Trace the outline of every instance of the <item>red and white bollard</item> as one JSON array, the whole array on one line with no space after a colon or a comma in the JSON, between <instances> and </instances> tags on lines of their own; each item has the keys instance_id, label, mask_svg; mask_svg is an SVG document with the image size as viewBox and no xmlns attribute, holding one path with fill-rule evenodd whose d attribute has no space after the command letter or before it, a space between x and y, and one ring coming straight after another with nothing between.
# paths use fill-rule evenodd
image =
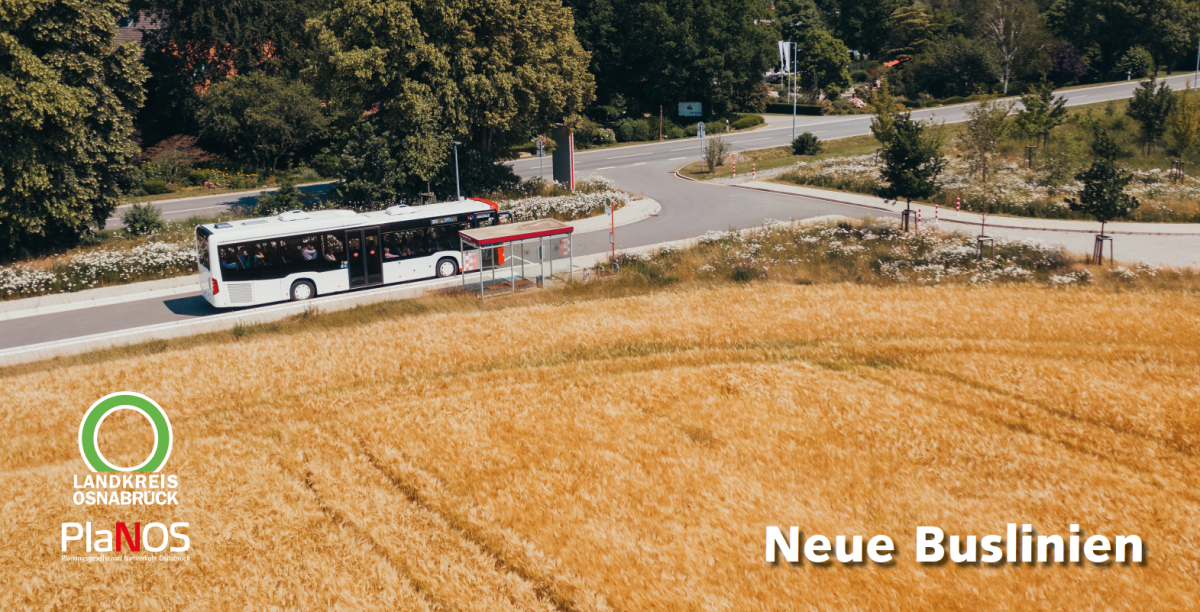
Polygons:
<instances>
[{"instance_id":1,"label":"red and white bollard","mask_svg":"<svg viewBox=\"0 0 1200 612\"><path fill-rule=\"evenodd\" d=\"M735 179L736 177L736 163L735 161L732 165L732 175Z\"/></svg>"},{"instance_id":2,"label":"red and white bollard","mask_svg":"<svg viewBox=\"0 0 1200 612\"><path fill-rule=\"evenodd\" d=\"M922 209L918 208L917 222L917 226L919 229L922 219Z\"/></svg>"},{"instance_id":3,"label":"red and white bollard","mask_svg":"<svg viewBox=\"0 0 1200 612\"><path fill-rule=\"evenodd\" d=\"M752 163L752 180L756 179L756 163Z\"/></svg>"},{"instance_id":4,"label":"red and white bollard","mask_svg":"<svg viewBox=\"0 0 1200 612\"><path fill-rule=\"evenodd\" d=\"M935 223L940 223L939 212L940 214L940 204L935 204Z\"/></svg>"},{"instance_id":5,"label":"red and white bollard","mask_svg":"<svg viewBox=\"0 0 1200 612\"><path fill-rule=\"evenodd\" d=\"M959 216L959 215L961 207L961 198L956 198L956 220Z\"/></svg>"}]
</instances>

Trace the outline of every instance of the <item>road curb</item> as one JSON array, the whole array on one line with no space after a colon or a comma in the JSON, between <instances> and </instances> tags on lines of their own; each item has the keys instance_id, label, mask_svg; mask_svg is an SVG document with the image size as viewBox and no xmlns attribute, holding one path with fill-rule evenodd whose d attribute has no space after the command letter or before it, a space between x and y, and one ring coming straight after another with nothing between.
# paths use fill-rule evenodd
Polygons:
<instances>
[{"instance_id":1,"label":"road curb","mask_svg":"<svg viewBox=\"0 0 1200 612\"><path fill-rule=\"evenodd\" d=\"M10 320L83 309L167 296L178 295L200 291L198 274L192 274L151 281L104 287L77 292L52 294L4 302L0 302L0 321Z\"/></svg>"}]
</instances>

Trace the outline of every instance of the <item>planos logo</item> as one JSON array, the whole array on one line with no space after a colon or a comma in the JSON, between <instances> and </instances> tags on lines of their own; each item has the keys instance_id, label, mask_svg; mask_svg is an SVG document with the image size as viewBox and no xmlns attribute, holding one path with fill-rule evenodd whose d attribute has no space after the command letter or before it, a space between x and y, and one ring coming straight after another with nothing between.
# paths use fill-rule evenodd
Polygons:
<instances>
[{"instance_id":1,"label":"planos logo","mask_svg":"<svg viewBox=\"0 0 1200 612\"><path fill-rule=\"evenodd\" d=\"M178 476L159 474L169 458L173 447L173 432L167 415L154 400L136 392L120 392L103 397L90 407L81 420L77 440L81 456L92 474L74 477L72 501L78 506L102 505L132 507L178 506ZM62 522L61 549L64 554L73 542L77 549L81 543L87 553L124 553L123 542L129 553L162 553L169 545L171 554L190 550L190 539L187 534L188 523L171 523L170 527L160 522L148 522L143 529L141 520L134 523L116 522L113 531L101 529L93 530L91 522ZM99 431L106 418L121 410L133 410L148 420L154 431L154 445L148 457L139 464L131 467L118 466L104 456L98 445ZM85 561L157 560L168 561L187 561L187 556L64 556L62 560Z\"/></svg>"}]
</instances>

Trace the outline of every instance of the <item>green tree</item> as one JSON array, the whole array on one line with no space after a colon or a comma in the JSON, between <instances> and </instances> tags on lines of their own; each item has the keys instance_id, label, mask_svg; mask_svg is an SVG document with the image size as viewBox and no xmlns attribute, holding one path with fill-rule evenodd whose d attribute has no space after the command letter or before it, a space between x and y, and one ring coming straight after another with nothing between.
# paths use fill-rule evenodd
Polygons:
<instances>
[{"instance_id":1,"label":"green tree","mask_svg":"<svg viewBox=\"0 0 1200 612\"><path fill-rule=\"evenodd\" d=\"M0 7L0 143L0 258L9 258L22 250L39 251L51 246L73 244L88 228L102 228L119 201L122 181L132 170L130 161L139 150L131 139L133 115L143 102L146 71L138 62L139 49L133 44L114 45L117 18L126 7L117 0L94 0L89 2L13 0Z\"/></svg>"},{"instance_id":2,"label":"green tree","mask_svg":"<svg viewBox=\"0 0 1200 612\"><path fill-rule=\"evenodd\" d=\"M849 47L876 57L882 54L885 50L893 28L892 16L900 8L914 5L913 0L845 0L838 3L837 13L838 17L836 33Z\"/></svg>"},{"instance_id":3,"label":"green tree","mask_svg":"<svg viewBox=\"0 0 1200 612\"><path fill-rule=\"evenodd\" d=\"M933 197L939 189L938 180L946 165L942 150L942 139L931 129L932 125L913 120L910 113L902 113L894 118L893 134L883 154L883 166L880 173L887 186L880 192L884 198L897 201L904 200L908 203L906 210L911 210L911 200Z\"/></svg>"},{"instance_id":4,"label":"green tree","mask_svg":"<svg viewBox=\"0 0 1200 612\"><path fill-rule=\"evenodd\" d=\"M922 53L931 44L933 34L930 16L925 7L921 6L906 6L898 9L890 16L893 26L888 45L887 55L893 57L910 57Z\"/></svg>"},{"instance_id":5,"label":"green tree","mask_svg":"<svg viewBox=\"0 0 1200 612\"><path fill-rule=\"evenodd\" d=\"M871 102L875 109L875 115L871 122L870 128L873 136L884 146L888 144L894 135L894 128L896 116L896 98L891 95L887 77L882 79L880 87L873 91Z\"/></svg>"},{"instance_id":6,"label":"green tree","mask_svg":"<svg viewBox=\"0 0 1200 612\"><path fill-rule=\"evenodd\" d=\"M300 74L313 50L314 42L306 29L306 21L315 15L317 0L131 0L129 9L153 16L138 25L146 26L144 62L153 75L148 84L148 102L140 114L139 123L147 139L154 141L180 132L197 133L196 112L206 89L233 76L259 72L294 78Z\"/></svg>"},{"instance_id":7,"label":"green tree","mask_svg":"<svg viewBox=\"0 0 1200 612\"><path fill-rule=\"evenodd\" d=\"M736 107L738 100L753 100L749 94L762 79L762 74L778 62L775 42L780 35L778 26L770 24L772 17L761 0L690 0L683 2L668 0L566 0L565 4L575 13L577 36L585 49L591 53L591 70L596 77L599 98L605 101L617 93L629 100L636 109L656 112L659 105L672 109L679 100L704 101L706 110L722 114L732 110L750 110Z\"/></svg>"},{"instance_id":8,"label":"green tree","mask_svg":"<svg viewBox=\"0 0 1200 612\"><path fill-rule=\"evenodd\" d=\"M973 210L980 212L982 219L980 235L986 235L986 220L988 215L996 211L1001 202L1000 174L1005 165L999 147L1000 141L1011 127L1007 120L1014 105L1010 102L990 101L967 108L968 120L960 140L971 178L967 194Z\"/></svg>"},{"instance_id":9,"label":"green tree","mask_svg":"<svg viewBox=\"0 0 1200 612\"><path fill-rule=\"evenodd\" d=\"M472 174L482 181L514 180L510 169L495 164L511 145L525 141L529 135L583 109L591 100L595 84L587 71L588 57L573 36L571 13L555 0L486 0L470 3L429 3L404 0L323 0L320 16L309 23L320 47L311 72L312 81L336 113L366 113L387 138L388 156L397 165L387 174L403 184L402 194L410 196L428 189L453 191L452 141L461 140L460 156L491 167ZM495 188L495 184L484 184L477 189Z\"/></svg>"},{"instance_id":10,"label":"green tree","mask_svg":"<svg viewBox=\"0 0 1200 612\"><path fill-rule=\"evenodd\" d=\"M931 45L928 52L905 65L904 69L892 73L905 80L903 93L914 98L917 92L926 91L937 97L945 97L953 95L970 95L980 86L998 81L1002 75L1001 63L993 46L984 40L956 36L940 40Z\"/></svg>"},{"instance_id":11,"label":"green tree","mask_svg":"<svg viewBox=\"0 0 1200 612\"><path fill-rule=\"evenodd\" d=\"M1166 64L1169 68L1181 60L1195 48L1196 41L1193 35L1197 26L1196 4L1191 0L1126 0L1118 3L1105 0L1057 0L1047 12L1046 17L1049 28L1054 35L1069 42L1086 55L1088 62L1098 74L1108 74L1113 70L1120 56L1133 46L1141 45L1151 52L1158 64Z\"/></svg>"},{"instance_id":12,"label":"green tree","mask_svg":"<svg viewBox=\"0 0 1200 612\"><path fill-rule=\"evenodd\" d=\"M1002 77L1003 93L1007 95L1014 65L1022 60L1028 60L1030 54L1047 45L1050 41L1043 36L1041 28L1042 18L1036 5L1030 0L991 0L980 22L983 35L994 47L1003 67Z\"/></svg>"},{"instance_id":13,"label":"green tree","mask_svg":"<svg viewBox=\"0 0 1200 612\"><path fill-rule=\"evenodd\" d=\"M828 29L820 12L814 0L777 0L773 9L780 26L781 40L792 41L799 43L813 28Z\"/></svg>"},{"instance_id":14,"label":"green tree","mask_svg":"<svg viewBox=\"0 0 1200 612\"><path fill-rule=\"evenodd\" d=\"M1053 92L1053 87L1047 83L1043 83L1028 90L1020 99L1022 109L1018 111L1015 119L1017 127L1025 134L1031 136L1044 131L1052 130L1065 122L1067 114L1065 97L1054 97Z\"/></svg>"},{"instance_id":15,"label":"green tree","mask_svg":"<svg viewBox=\"0 0 1200 612\"><path fill-rule=\"evenodd\" d=\"M1157 71L1154 58L1145 48L1139 45L1131 48L1124 53L1117 62L1114 68L1114 77L1119 78L1142 79L1156 75Z\"/></svg>"},{"instance_id":16,"label":"green tree","mask_svg":"<svg viewBox=\"0 0 1200 612\"><path fill-rule=\"evenodd\" d=\"M323 138L328 122L322 111L320 102L307 84L261 73L239 76L212 87L204 97L198 115L202 137L216 149L241 161L254 163L261 167L276 170L280 162L310 144Z\"/></svg>"},{"instance_id":17,"label":"green tree","mask_svg":"<svg viewBox=\"0 0 1200 612\"><path fill-rule=\"evenodd\" d=\"M1131 118L1140 122L1143 139L1160 139L1166 130L1167 122L1176 102L1176 98L1171 89L1165 82L1158 82L1154 76L1140 83L1126 109L1126 114Z\"/></svg>"},{"instance_id":18,"label":"green tree","mask_svg":"<svg viewBox=\"0 0 1200 612\"><path fill-rule=\"evenodd\" d=\"M283 212L294 210L301 210L307 207L307 197L289 180L285 179L280 182L279 188L272 192L262 191L256 204L254 214L258 217L268 217L277 215Z\"/></svg>"},{"instance_id":19,"label":"green tree","mask_svg":"<svg viewBox=\"0 0 1200 612\"><path fill-rule=\"evenodd\" d=\"M1115 162L1119 147L1104 129L1096 129L1093 150L1096 157L1090 167L1076 175L1076 179L1082 183L1083 187L1076 198L1065 198L1067 203L1072 211L1082 212L1093 217L1101 223L1100 235L1104 234L1105 223L1127 216L1140 205L1138 199L1124 192L1133 178L1132 174L1121 170Z\"/></svg>"},{"instance_id":20,"label":"green tree","mask_svg":"<svg viewBox=\"0 0 1200 612\"><path fill-rule=\"evenodd\" d=\"M1200 144L1200 97L1191 89L1190 82L1187 90L1178 93L1178 99L1168 119L1168 129L1172 148L1177 155L1184 156L1194 151Z\"/></svg>"},{"instance_id":21,"label":"green tree","mask_svg":"<svg viewBox=\"0 0 1200 612\"><path fill-rule=\"evenodd\" d=\"M372 209L404 199L407 194L405 183L407 178L398 161L393 156L388 133L376 134L375 126L369 121L353 128L336 164L339 176L342 180L334 189L333 198L343 205L357 208Z\"/></svg>"},{"instance_id":22,"label":"green tree","mask_svg":"<svg viewBox=\"0 0 1200 612\"><path fill-rule=\"evenodd\" d=\"M845 45L823 29L813 29L806 37L798 54L797 70L801 85L815 76L816 87L829 98L835 98L851 87L853 83L849 73L850 55Z\"/></svg>"}]
</instances>

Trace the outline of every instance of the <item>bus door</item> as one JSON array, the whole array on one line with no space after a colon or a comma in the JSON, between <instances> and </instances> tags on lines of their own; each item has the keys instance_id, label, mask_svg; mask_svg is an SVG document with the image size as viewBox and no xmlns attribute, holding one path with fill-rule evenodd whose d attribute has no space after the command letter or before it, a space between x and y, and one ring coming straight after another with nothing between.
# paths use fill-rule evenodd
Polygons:
<instances>
[{"instance_id":1,"label":"bus door","mask_svg":"<svg viewBox=\"0 0 1200 612\"><path fill-rule=\"evenodd\" d=\"M370 228L365 230L350 230L346 231L347 255L347 265L349 273L349 288L355 288L382 283L382 267L379 228Z\"/></svg>"}]
</instances>

